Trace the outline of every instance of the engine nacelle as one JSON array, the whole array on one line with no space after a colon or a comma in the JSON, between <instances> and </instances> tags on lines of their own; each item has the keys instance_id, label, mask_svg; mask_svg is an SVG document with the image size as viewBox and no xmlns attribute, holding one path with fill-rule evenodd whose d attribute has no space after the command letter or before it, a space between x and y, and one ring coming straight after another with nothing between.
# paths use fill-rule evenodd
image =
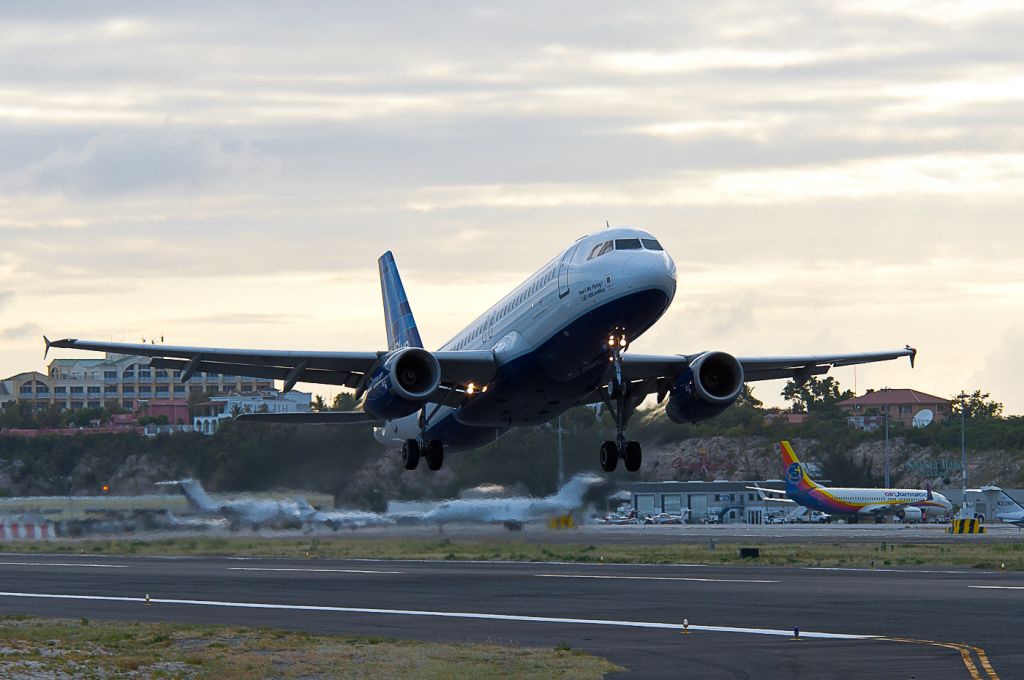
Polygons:
<instances>
[{"instance_id":1,"label":"engine nacelle","mask_svg":"<svg viewBox=\"0 0 1024 680\"><path fill-rule=\"evenodd\" d=\"M372 375L366 393L363 410L372 416L383 419L394 419L409 415L417 411L439 386L441 375L440 365L435 356L427 350L420 348L401 348L391 353L384 362Z\"/></svg>"},{"instance_id":2,"label":"engine nacelle","mask_svg":"<svg viewBox=\"0 0 1024 680\"><path fill-rule=\"evenodd\" d=\"M923 521L924 517L924 513L921 508L914 506L905 506L901 512L901 518L903 522L914 523Z\"/></svg>"},{"instance_id":3,"label":"engine nacelle","mask_svg":"<svg viewBox=\"0 0 1024 680\"><path fill-rule=\"evenodd\" d=\"M696 359L685 369L678 374L669 393L669 400L666 406L666 413L673 422L682 423L694 423L714 417L733 404L741 392L744 382L744 374L742 366L736 358L724 352L707 352Z\"/></svg>"}]
</instances>

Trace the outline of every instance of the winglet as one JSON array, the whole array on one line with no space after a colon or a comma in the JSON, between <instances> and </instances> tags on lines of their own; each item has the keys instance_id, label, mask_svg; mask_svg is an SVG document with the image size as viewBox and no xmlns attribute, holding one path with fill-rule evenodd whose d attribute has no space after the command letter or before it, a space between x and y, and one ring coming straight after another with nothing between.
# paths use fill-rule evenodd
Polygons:
<instances>
[{"instance_id":1,"label":"winglet","mask_svg":"<svg viewBox=\"0 0 1024 680\"><path fill-rule=\"evenodd\" d=\"M915 360L917 352L916 348L912 348L910 345L906 345L904 348L910 352L909 357L911 367L914 368Z\"/></svg>"},{"instance_id":2,"label":"winglet","mask_svg":"<svg viewBox=\"0 0 1024 680\"><path fill-rule=\"evenodd\" d=\"M45 345L44 355L43 359L45 360L47 358L49 350L51 346L51 341L44 335L43 337Z\"/></svg>"}]
</instances>

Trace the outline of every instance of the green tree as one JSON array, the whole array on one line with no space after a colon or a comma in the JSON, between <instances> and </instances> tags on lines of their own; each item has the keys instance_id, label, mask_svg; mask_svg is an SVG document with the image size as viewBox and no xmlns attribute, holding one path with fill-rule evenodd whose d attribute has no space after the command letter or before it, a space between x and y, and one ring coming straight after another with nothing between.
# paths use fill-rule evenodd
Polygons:
<instances>
[{"instance_id":1,"label":"green tree","mask_svg":"<svg viewBox=\"0 0 1024 680\"><path fill-rule=\"evenodd\" d=\"M314 397L311 404L311 409L315 411L324 411L328 410L327 403L322 395L317 394Z\"/></svg>"},{"instance_id":2,"label":"green tree","mask_svg":"<svg viewBox=\"0 0 1024 680\"><path fill-rule=\"evenodd\" d=\"M808 380L801 384L792 379L787 382L781 394L786 399L792 403L794 412L810 412L822 406L830 406L854 396L852 390L842 390L838 381L831 376L821 379L816 376L812 376Z\"/></svg>"},{"instance_id":3,"label":"green tree","mask_svg":"<svg viewBox=\"0 0 1024 680\"><path fill-rule=\"evenodd\" d=\"M19 400L9 402L4 405L3 413L0 416L0 426L7 428L36 428L37 426L31 404L28 401Z\"/></svg>"},{"instance_id":4,"label":"green tree","mask_svg":"<svg viewBox=\"0 0 1024 680\"><path fill-rule=\"evenodd\" d=\"M952 413L958 418L962 413L968 418L1001 418L1004 407L1002 403L992 400L989 393L983 393L979 390L975 390L971 395L962 393L953 397L952 402Z\"/></svg>"},{"instance_id":5,"label":"green tree","mask_svg":"<svg viewBox=\"0 0 1024 680\"><path fill-rule=\"evenodd\" d=\"M349 411L358 410L362 400L357 400L353 394L349 392L339 392L335 397L332 403L330 410L337 411Z\"/></svg>"},{"instance_id":6,"label":"green tree","mask_svg":"<svg viewBox=\"0 0 1024 680\"><path fill-rule=\"evenodd\" d=\"M741 393L738 396L734 405L738 407L749 407L757 409L763 408L763 402L753 395L753 389L750 385L745 383L742 387Z\"/></svg>"}]
</instances>

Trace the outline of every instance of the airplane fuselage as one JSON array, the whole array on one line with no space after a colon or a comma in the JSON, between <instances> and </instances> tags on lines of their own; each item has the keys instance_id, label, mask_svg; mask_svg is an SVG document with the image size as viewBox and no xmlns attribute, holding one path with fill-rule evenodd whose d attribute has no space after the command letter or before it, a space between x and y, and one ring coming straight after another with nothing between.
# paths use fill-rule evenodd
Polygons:
<instances>
[{"instance_id":1,"label":"airplane fuselage","mask_svg":"<svg viewBox=\"0 0 1024 680\"><path fill-rule=\"evenodd\" d=\"M812 510L838 515L874 515L885 512L894 513L900 508L913 507L920 509L924 513L947 513L951 508L951 503L941 494L932 492L930 499L928 490L819 487L803 491L787 490L787 497Z\"/></svg>"},{"instance_id":2,"label":"airplane fuselage","mask_svg":"<svg viewBox=\"0 0 1024 680\"><path fill-rule=\"evenodd\" d=\"M650 327L667 311L676 291L676 270L673 260L648 231L616 227L579 239L446 343L439 350L492 350L499 365L495 377L483 392L482 387L457 408L427 404L424 411L390 421L374 431L378 442L398 449L407 439L441 440L448 450L472 449L494 440L513 426L542 424L584 401L607 376L609 368L608 338L611 333L624 334L632 342Z\"/></svg>"}]
</instances>

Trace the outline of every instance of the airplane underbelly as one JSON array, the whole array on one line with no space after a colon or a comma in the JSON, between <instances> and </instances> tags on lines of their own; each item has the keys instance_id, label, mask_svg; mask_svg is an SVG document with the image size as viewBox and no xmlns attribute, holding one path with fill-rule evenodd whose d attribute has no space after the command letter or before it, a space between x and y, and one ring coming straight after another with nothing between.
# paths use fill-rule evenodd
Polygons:
<instances>
[{"instance_id":1,"label":"airplane underbelly","mask_svg":"<svg viewBox=\"0 0 1024 680\"><path fill-rule=\"evenodd\" d=\"M455 412L456 419L463 425L501 427L544 423L583 401L604 381L608 367L607 354L607 337L613 329L624 328L633 339L649 328L664 312L670 300L662 290L647 290L630 294L593 308L554 334L536 348L503 365L486 393L478 394Z\"/></svg>"}]
</instances>

